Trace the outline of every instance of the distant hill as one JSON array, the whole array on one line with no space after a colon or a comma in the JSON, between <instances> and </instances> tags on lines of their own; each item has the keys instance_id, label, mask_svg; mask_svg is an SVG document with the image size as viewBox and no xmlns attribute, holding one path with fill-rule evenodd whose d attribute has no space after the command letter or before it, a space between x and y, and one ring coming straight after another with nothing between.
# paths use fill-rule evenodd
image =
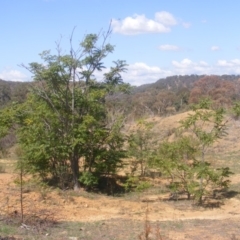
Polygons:
<instances>
[{"instance_id":1,"label":"distant hill","mask_svg":"<svg viewBox=\"0 0 240 240\"><path fill-rule=\"evenodd\" d=\"M145 84L134 88L133 93L148 91L151 89L156 89L160 90L167 89L175 92L182 88L192 89L195 82L200 79L208 75L173 75L175 76L171 76L157 80L155 83ZM218 76L221 80L232 81L236 81L236 80L240 79L240 75L215 75Z\"/></svg>"},{"instance_id":2,"label":"distant hill","mask_svg":"<svg viewBox=\"0 0 240 240\"><path fill-rule=\"evenodd\" d=\"M112 106L114 101L116 105L123 110L120 112L127 112L130 116L131 120L149 116L164 116L175 113L185 111L189 109L189 104L196 102L198 100L192 98L195 94L198 98L207 96L213 99L218 106L223 107L228 107L235 101L240 99L240 75L223 75L219 76L215 75L207 76L209 75L177 75L160 79L154 83L141 85L132 89L131 94L120 95L109 100ZM209 88L209 91L204 92L204 89L199 89L202 87ZM197 85L201 79L205 79L202 83Z\"/></svg>"},{"instance_id":3,"label":"distant hill","mask_svg":"<svg viewBox=\"0 0 240 240\"><path fill-rule=\"evenodd\" d=\"M134 119L145 116L160 116L172 114L175 112L184 111L188 110L190 95L197 82L208 75L176 75L160 79L154 83L141 85L137 87L133 87L130 94L121 94L112 96L107 99L109 108L110 111L114 112L113 108L117 108L119 112L131 115L132 119ZM0 108L1 108L13 101L18 102L22 102L25 100L30 88L34 83L32 82L19 82L5 81L0 79ZM223 75L215 77L232 85L236 92L234 96L232 96L229 102L240 99L240 75ZM217 94L219 95L223 95L223 89Z\"/></svg>"},{"instance_id":4,"label":"distant hill","mask_svg":"<svg viewBox=\"0 0 240 240\"><path fill-rule=\"evenodd\" d=\"M9 103L14 101L19 102L23 102L26 98L26 96L32 83L28 82L17 82L1 80L0 78L0 109Z\"/></svg>"}]
</instances>

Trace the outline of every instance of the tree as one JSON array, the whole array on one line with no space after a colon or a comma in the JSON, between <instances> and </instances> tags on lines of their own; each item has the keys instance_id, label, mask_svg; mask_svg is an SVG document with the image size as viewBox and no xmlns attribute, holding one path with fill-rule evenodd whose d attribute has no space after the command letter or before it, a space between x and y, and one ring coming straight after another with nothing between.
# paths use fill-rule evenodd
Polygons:
<instances>
[{"instance_id":1,"label":"tree","mask_svg":"<svg viewBox=\"0 0 240 240\"><path fill-rule=\"evenodd\" d=\"M238 119L240 115L240 101L238 101L234 102L234 103L231 110L232 110L233 115L235 119Z\"/></svg>"},{"instance_id":2,"label":"tree","mask_svg":"<svg viewBox=\"0 0 240 240\"><path fill-rule=\"evenodd\" d=\"M190 93L189 102L195 104L199 103L203 98L211 98L213 103L212 106L216 109L223 107L224 108L228 107L232 102L236 94L235 93L235 88L233 83L232 82L220 79L220 77L216 76L212 75L214 76L206 76L202 78L201 78L196 82L195 83L193 88Z\"/></svg>"},{"instance_id":3,"label":"tree","mask_svg":"<svg viewBox=\"0 0 240 240\"><path fill-rule=\"evenodd\" d=\"M79 48L74 50L72 43L72 35L70 39L70 53L64 56L61 51L60 44L57 44L57 55L52 55L50 51L44 51L40 55L44 63L30 63L29 66L24 66L33 74L35 83L31 94L22 110L21 121L22 125L19 131L19 138L24 152L25 160L28 164L33 172L37 172L43 174L50 172L57 177L62 169L69 169L70 163L70 173L72 174L75 189L79 189L79 159L83 158L85 162L84 171L93 172L113 172L120 162L123 155L122 146L123 142L119 127L113 126L109 128L107 122L105 103L106 97L116 91L127 90L127 85L123 83L121 75L126 69L126 62L119 60L114 62L114 66L110 68L109 72L105 73L102 82L97 82L94 74L104 68L103 61L109 53L113 53L114 47L107 42L111 33L110 28L106 33L94 34L90 34L86 35Z\"/></svg>"},{"instance_id":4,"label":"tree","mask_svg":"<svg viewBox=\"0 0 240 240\"><path fill-rule=\"evenodd\" d=\"M181 126L175 140L171 142L163 142L152 156L150 161L152 165L161 169L170 179L170 189L175 193L186 193L189 200L192 197L202 204L203 200L203 196L205 196L209 193L213 193L215 189L222 189L228 187L229 182L228 178L231 173L228 167L224 167L216 169L206 160L205 156L208 149L210 147L220 138L226 134L226 122L224 118L224 112L222 109L216 110L209 110L211 102L205 99L197 106L195 106L193 113L181 122Z\"/></svg>"},{"instance_id":5,"label":"tree","mask_svg":"<svg viewBox=\"0 0 240 240\"><path fill-rule=\"evenodd\" d=\"M194 164L197 170L197 177L200 182L199 187L194 194L197 195L199 202L202 203L202 198L210 184L217 183L222 187L223 185L225 188L227 181L219 181L219 179L224 179L221 177L228 177L230 173L229 168L223 168L216 170L210 168L210 163L205 161L205 155L209 147L213 145L218 139L226 135L226 127L227 122L224 118L224 112L223 108L215 110L210 110L211 102L209 99L203 99L200 103L193 108L194 113L189 115L185 120L181 121L181 127L191 133L197 143L201 156L200 161L198 161Z\"/></svg>"},{"instance_id":6,"label":"tree","mask_svg":"<svg viewBox=\"0 0 240 240\"><path fill-rule=\"evenodd\" d=\"M13 106L10 106L9 104L9 106L2 109L0 109L0 153L2 153L2 155L6 155L7 151L7 148L12 146L16 141L16 140L15 136L13 132L14 132L14 111Z\"/></svg>"},{"instance_id":7,"label":"tree","mask_svg":"<svg viewBox=\"0 0 240 240\"><path fill-rule=\"evenodd\" d=\"M176 94L176 99L175 106L177 111L187 106L188 104L189 97L190 91L187 87L182 87L184 88L179 89Z\"/></svg>"},{"instance_id":8,"label":"tree","mask_svg":"<svg viewBox=\"0 0 240 240\"><path fill-rule=\"evenodd\" d=\"M195 143L192 138L188 137L182 137L173 142L166 142L168 141L163 142L151 157L151 162L150 160L152 166L160 168L163 174L170 177L170 182L169 186L171 190L176 196L180 193L186 193L189 200L194 191L198 184L195 177L196 169L194 168L194 164L196 161L195 156L197 152L197 148Z\"/></svg>"},{"instance_id":9,"label":"tree","mask_svg":"<svg viewBox=\"0 0 240 240\"><path fill-rule=\"evenodd\" d=\"M137 93L132 96L131 107L132 105L131 114L136 118L140 118L145 117L150 115L154 115L153 110L151 106L153 105L153 94L150 92L144 92L140 93Z\"/></svg>"},{"instance_id":10,"label":"tree","mask_svg":"<svg viewBox=\"0 0 240 240\"><path fill-rule=\"evenodd\" d=\"M163 114L162 115L167 113L167 109L174 106L174 104L176 97L174 93L168 90L164 91L163 90L159 92L155 95L155 100L153 104L153 108L157 110L157 114L159 115Z\"/></svg>"},{"instance_id":11,"label":"tree","mask_svg":"<svg viewBox=\"0 0 240 240\"><path fill-rule=\"evenodd\" d=\"M1 109L3 105L4 106L7 102L9 102L11 98L11 90L9 85L7 85L7 83L3 81L0 80L0 99L1 107L0 107Z\"/></svg>"},{"instance_id":12,"label":"tree","mask_svg":"<svg viewBox=\"0 0 240 240\"><path fill-rule=\"evenodd\" d=\"M137 169L137 165L140 164L141 174L141 176L144 176L146 167L149 163L149 159L152 149L151 145L152 145L153 132L151 130L153 126L153 124L149 122L147 122L143 120L139 120L137 124L136 129L132 131L128 139L129 146L128 151L130 156L134 158L132 162L133 171Z\"/></svg>"}]
</instances>

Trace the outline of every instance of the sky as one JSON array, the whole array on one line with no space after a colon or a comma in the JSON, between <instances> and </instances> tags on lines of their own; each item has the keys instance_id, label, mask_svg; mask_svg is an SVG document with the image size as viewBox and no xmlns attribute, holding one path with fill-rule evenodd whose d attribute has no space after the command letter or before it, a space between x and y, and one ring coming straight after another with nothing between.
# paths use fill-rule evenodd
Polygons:
<instances>
[{"instance_id":1,"label":"sky","mask_svg":"<svg viewBox=\"0 0 240 240\"><path fill-rule=\"evenodd\" d=\"M229 1L223 0L126 0L1 0L0 5L1 12L0 17L0 79L15 81L32 81L32 75L25 68L21 67L22 64L27 65L32 62L41 62L39 54L45 50L51 50L52 55L56 53L56 42L61 41L61 48L66 55L69 51L69 39L74 27L74 44L76 48L86 34L106 31L111 21L112 32L109 42L116 47L113 54L109 55L105 62L107 69L112 65L112 61L125 59L128 65L127 72L123 74L124 81L134 85L140 85L155 82L161 78L174 75L185 75L196 74L200 75L211 74L221 75L226 74L240 74L240 33L239 29L240 17L239 11L240 7L240 0L234 0ZM100 79L100 73L95 75Z\"/></svg>"}]
</instances>

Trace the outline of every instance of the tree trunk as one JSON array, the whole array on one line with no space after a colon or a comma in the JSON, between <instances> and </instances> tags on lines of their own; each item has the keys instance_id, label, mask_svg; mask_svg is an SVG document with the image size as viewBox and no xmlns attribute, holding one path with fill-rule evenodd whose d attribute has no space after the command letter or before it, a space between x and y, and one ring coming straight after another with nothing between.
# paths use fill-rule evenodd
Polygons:
<instances>
[{"instance_id":1,"label":"tree trunk","mask_svg":"<svg viewBox=\"0 0 240 240\"><path fill-rule=\"evenodd\" d=\"M73 182L74 186L73 187L75 191L78 191L80 188L79 179L78 181L79 177L79 170L78 155L74 154L73 155L71 159L71 168L73 176Z\"/></svg>"},{"instance_id":2,"label":"tree trunk","mask_svg":"<svg viewBox=\"0 0 240 240\"><path fill-rule=\"evenodd\" d=\"M203 189L203 178L201 175L200 182L200 189L201 193L199 201L200 205L202 205L202 201ZM205 162L205 151L203 147L202 150L201 163L202 167Z\"/></svg>"}]
</instances>

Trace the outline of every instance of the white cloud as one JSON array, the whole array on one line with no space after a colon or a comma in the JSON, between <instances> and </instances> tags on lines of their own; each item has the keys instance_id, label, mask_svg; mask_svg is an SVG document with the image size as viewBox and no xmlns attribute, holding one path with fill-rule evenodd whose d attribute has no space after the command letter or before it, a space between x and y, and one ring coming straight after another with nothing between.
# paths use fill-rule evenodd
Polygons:
<instances>
[{"instance_id":1,"label":"white cloud","mask_svg":"<svg viewBox=\"0 0 240 240\"><path fill-rule=\"evenodd\" d=\"M160 45L158 48L162 51L178 51L181 49L177 46L175 45L171 45L167 44L165 45Z\"/></svg>"},{"instance_id":2,"label":"white cloud","mask_svg":"<svg viewBox=\"0 0 240 240\"><path fill-rule=\"evenodd\" d=\"M223 60L218 60L215 64L211 65L204 61L200 61L196 62L186 58L180 61L172 61L172 65L167 68L162 69L161 67L157 66L150 66L145 63L141 62L136 63L129 65L127 73L124 73L123 76L124 81L129 83L133 85L140 85L155 82L160 79L168 76L179 75L189 75L194 74L203 75L210 74L208 75L214 74L218 75L229 74L240 74L240 59L234 59L229 61Z\"/></svg>"},{"instance_id":3,"label":"white cloud","mask_svg":"<svg viewBox=\"0 0 240 240\"><path fill-rule=\"evenodd\" d=\"M163 24L167 26L176 25L177 23L177 22L173 15L168 12L164 11L160 12L155 13L155 20L158 22Z\"/></svg>"},{"instance_id":4,"label":"white cloud","mask_svg":"<svg viewBox=\"0 0 240 240\"><path fill-rule=\"evenodd\" d=\"M234 59L229 61L225 60L218 60L215 64L211 65L204 61L200 61L196 62L186 58L179 61L172 61L172 64L167 68L162 69L161 67L157 66L151 66L146 64L142 62L138 62L131 64L127 67L127 72L122 74L124 82L130 83L132 85L138 86L144 84L152 83L155 82L161 78L164 78L168 76L179 75L189 75L194 74L203 75L210 74L208 75L214 74L218 75L229 74L240 74L240 59ZM97 80L102 82L103 78L103 73L108 72L110 68L105 68L102 72L98 72L94 73Z\"/></svg>"},{"instance_id":5,"label":"white cloud","mask_svg":"<svg viewBox=\"0 0 240 240\"><path fill-rule=\"evenodd\" d=\"M155 18L153 19L148 19L144 14L142 15L135 14L133 17L126 17L125 19L121 20L113 19L112 22L112 27L114 32L126 35L134 35L148 33L163 33L170 32L171 30L170 26L176 25L178 23L177 22L173 15L167 12L163 11L164 12L159 12L155 13Z\"/></svg>"},{"instance_id":6,"label":"white cloud","mask_svg":"<svg viewBox=\"0 0 240 240\"><path fill-rule=\"evenodd\" d=\"M227 61L228 60L218 60L215 64L211 65L204 61L196 62L194 62L189 59L184 59L180 62L176 61L172 61L172 65L173 69L171 71L171 75L182 75L197 74L201 75L208 74L214 74L218 75L231 74L239 75L240 73L240 59L235 59Z\"/></svg>"},{"instance_id":7,"label":"white cloud","mask_svg":"<svg viewBox=\"0 0 240 240\"><path fill-rule=\"evenodd\" d=\"M212 67L208 65L205 61L195 62L191 61L191 60L186 58L179 62L177 61L172 61L172 66L174 67L173 72L172 70L173 75L182 75L197 74L201 75L202 74L211 74Z\"/></svg>"},{"instance_id":8,"label":"white cloud","mask_svg":"<svg viewBox=\"0 0 240 240\"><path fill-rule=\"evenodd\" d=\"M212 46L211 49L211 51L216 51L220 50L219 46Z\"/></svg>"},{"instance_id":9,"label":"white cloud","mask_svg":"<svg viewBox=\"0 0 240 240\"><path fill-rule=\"evenodd\" d=\"M141 62L138 62L128 65L127 70L127 72L122 73L122 77L124 82L129 83L132 85L138 86L144 84L156 82L159 78L164 77L171 75L171 72L169 71L164 70L157 66L150 66L145 63ZM95 76L98 81L102 81L103 79L103 74L109 71L109 67L102 70L104 71L94 73Z\"/></svg>"},{"instance_id":10,"label":"white cloud","mask_svg":"<svg viewBox=\"0 0 240 240\"><path fill-rule=\"evenodd\" d=\"M127 72L123 74L123 77L124 81L129 83L132 85L139 85L156 82L159 78L164 77L171 75L171 71L161 69L160 67L156 66L150 66L145 63L141 62L137 62L133 64L131 64L128 66L128 70Z\"/></svg>"},{"instance_id":11,"label":"white cloud","mask_svg":"<svg viewBox=\"0 0 240 240\"><path fill-rule=\"evenodd\" d=\"M190 60L188 59L184 59L180 62L174 61L172 61L173 66L179 68L186 68L193 64L194 63Z\"/></svg>"},{"instance_id":12,"label":"white cloud","mask_svg":"<svg viewBox=\"0 0 240 240\"><path fill-rule=\"evenodd\" d=\"M229 61L225 60L218 60L216 65L218 68L218 72L221 74L240 74L240 59L234 59Z\"/></svg>"},{"instance_id":13,"label":"white cloud","mask_svg":"<svg viewBox=\"0 0 240 240\"><path fill-rule=\"evenodd\" d=\"M15 81L19 82L28 81L29 79L29 77L22 72L13 69L7 68L0 72L0 79L10 81Z\"/></svg>"},{"instance_id":14,"label":"white cloud","mask_svg":"<svg viewBox=\"0 0 240 240\"><path fill-rule=\"evenodd\" d=\"M231 66L233 64L230 63L225 60L218 60L217 64L218 66L227 67Z\"/></svg>"}]
</instances>

